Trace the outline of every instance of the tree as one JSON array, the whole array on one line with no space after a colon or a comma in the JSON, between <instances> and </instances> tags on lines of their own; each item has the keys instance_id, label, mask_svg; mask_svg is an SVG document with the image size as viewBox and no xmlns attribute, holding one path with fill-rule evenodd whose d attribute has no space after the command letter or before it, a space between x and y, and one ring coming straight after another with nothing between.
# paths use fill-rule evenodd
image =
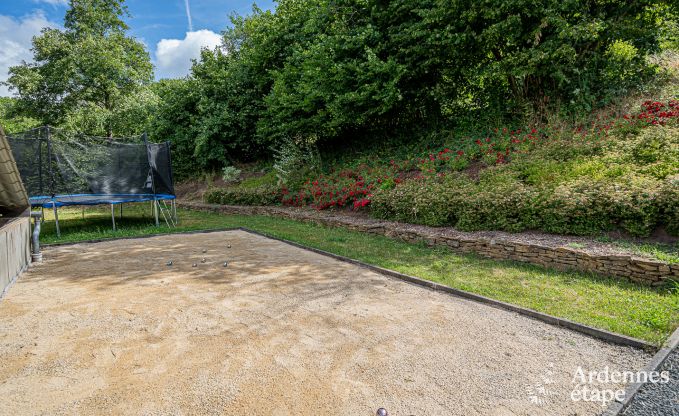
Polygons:
<instances>
[{"instance_id":1,"label":"tree","mask_svg":"<svg viewBox=\"0 0 679 416\"><path fill-rule=\"evenodd\" d=\"M257 124L266 110L263 98L270 92L273 81L270 71L281 66L288 47L287 35L295 32L295 27L278 24L274 13L255 8L251 16L244 18L235 15L231 17L232 27L224 32L222 46L213 50L203 50L200 61L192 67L193 86L197 89L198 97L199 128L196 133L196 157L210 167L218 167L236 159L249 160L261 156L271 144L270 137L257 135Z\"/></svg>"},{"instance_id":2,"label":"tree","mask_svg":"<svg viewBox=\"0 0 679 416\"><path fill-rule=\"evenodd\" d=\"M126 35L128 27L122 19L129 15L123 0L70 0L70 7L65 16L64 30L48 28L33 39L34 62L11 67L7 84L17 95L17 108L22 114L39 120L44 124L60 125L75 114L86 117L89 113L98 118L98 122L80 124L99 126L100 131L88 131L88 133L106 133L110 138L114 134L116 110L152 81L152 66L149 55L142 43Z\"/></svg>"},{"instance_id":3,"label":"tree","mask_svg":"<svg viewBox=\"0 0 679 416\"><path fill-rule=\"evenodd\" d=\"M156 142L169 141L172 147L172 156L173 174L176 179L181 180L195 175L202 170L206 170L206 162L204 158L194 156L196 147L195 139L201 124L198 119L198 94L195 80L179 79L166 79L153 84L151 89L158 99L157 104L154 108L154 114L149 123L149 139Z\"/></svg>"},{"instance_id":4,"label":"tree","mask_svg":"<svg viewBox=\"0 0 679 416\"><path fill-rule=\"evenodd\" d=\"M16 113L15 108L15 99L8 97L0 97L0 125L5 133L15 133L27 130L39 126L39 122L34 119L24 117Z\"/></svg>"}]
</instances>

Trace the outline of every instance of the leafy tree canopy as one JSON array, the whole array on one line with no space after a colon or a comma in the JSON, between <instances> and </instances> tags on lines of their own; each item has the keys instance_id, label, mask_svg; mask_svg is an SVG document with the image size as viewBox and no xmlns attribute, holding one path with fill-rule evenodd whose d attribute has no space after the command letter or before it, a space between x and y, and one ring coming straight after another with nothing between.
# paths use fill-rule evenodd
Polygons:
<instances>
[{"instance_id":1,"label":"leafy tree canopy","mask_svg":"<svg viewBox=\"0 0 679 416\"><path fill-rule=\"evenodd\" d=\"M118 127L116 119L121 111L120 107L129 106L129 98L139 93L139 89L152 81L152 67L148 53L142 43L126 35L127 26L122 19L128 12L122 0L71 0L63 30L50 28L43 30L41 34L33 39L34 62L11 67L7 84L17 95L17 107L22 114L36 119L45 124L57 125L78 120L73 126L86 126L97 131L88 130L89 133L105 133L112 136ZM97 120L82 120L90 114Z\"/></svg>"},{"instance_id":2,"label":"leafy tree canopy","mask_svg":"<svg viewBox=\"0 0 679 416\"><path fill-rule=\"evenodd\" d=\"M647 81L657 70L646 58L659 50L662 34L657 23L675 7L668 0L549 0L540 2L523 0L280 0L275 13L258 10L246 18L234 16L220 48L204 52L193 68L192 77L197 96L196 157L208 165L222 165L232 158L254 157L290 137L318 137L321 143L343 143L348 139L378 135L387 136L452 122L469 111L517 115L528 109L540 111L560 108L580 113L605 104Z\"/></svg>"}]
</instances>

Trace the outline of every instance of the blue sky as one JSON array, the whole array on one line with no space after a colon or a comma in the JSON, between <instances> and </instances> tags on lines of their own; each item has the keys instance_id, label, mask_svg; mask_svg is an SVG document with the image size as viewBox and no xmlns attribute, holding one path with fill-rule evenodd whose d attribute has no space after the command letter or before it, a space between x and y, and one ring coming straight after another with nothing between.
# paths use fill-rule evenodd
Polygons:
<instances>
[{"instance_id":1,"label":"blue sky","mask_svg":"<svg viewBox=\"0 0 679 416\"><path fill-rule=\"evenodd\" d=\"M228 15L234 12L243 15L250 14L254 3L263 9L275 9L274 0L127 0L126 4L132 17L127 20L130 30L130 34L146 44L156 69L156 78L169 78L185 76L188 72L191 58L195 58L203 46L212 47L219 43L219 34L229 23ZM32 37L40 32L40 28L48 26L57 27L63 25L63 18L68 6L68 0L1 0L0 5L0 81L6 80L8 67L31 59L30 42ZM12 95L6 87L0 86L0 96ZM187 14L187 3L191 15L192 31L189 30L189 22Z\"/></svg>"}]
</instances>

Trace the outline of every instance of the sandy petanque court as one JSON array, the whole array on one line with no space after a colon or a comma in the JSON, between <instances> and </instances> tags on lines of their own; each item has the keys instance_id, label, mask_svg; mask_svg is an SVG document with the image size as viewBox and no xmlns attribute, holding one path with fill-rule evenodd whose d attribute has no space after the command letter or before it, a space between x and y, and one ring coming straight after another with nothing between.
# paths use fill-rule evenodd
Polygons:
<instances>
[{"instance_id":1,"label":"sandy petanque court","mask_svg":"<svg viewBox=\"0 0 679 416\"><path fill-rule=\"evenodd\" d=\"M166 236L46 248L45 261L26 272L0 302L0 414L84 414L374 415L377 408L386 407L392 415L594 415L603 411L601 404L571 400L572 380L578 366L586 370L639 370L650 357L646 352L612 345L512 313L408 284L344 262L243 231Z\"/></svg>"}]
</instances>

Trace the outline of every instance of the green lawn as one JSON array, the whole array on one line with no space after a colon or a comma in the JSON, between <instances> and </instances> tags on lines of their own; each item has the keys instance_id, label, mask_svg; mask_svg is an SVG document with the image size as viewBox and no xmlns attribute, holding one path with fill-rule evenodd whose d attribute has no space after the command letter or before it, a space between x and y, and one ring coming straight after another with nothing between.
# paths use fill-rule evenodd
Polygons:
<instances>
[{"instance_id":1,"label":"green lawn","mask_svg":"<svg viewBox=\"0 0 679 416\"><path fill-rule=\"evenodd\" d=\"M383 237L335 228L327 228L295 221L261 216L236 216L185 210L179 210L180 224L176 229L152 226L150 206L136 207L125 206L123 220L117 219L119 231L111 231L110 210L99 208L87 208L84 221L80 209L63 209L59 210L62 239L56 238L52 214L47 212L41 239L44 244L99 239L125 237L196 230L215 229L243 226L267 234L436 282L607 330L642 339L660 345L679 324L679 285L656 289L584 273L548 271L537 267L513 262L488 260L476 256L456 254L446 249L402 242Z\"/></svg>"}]
</instances>

